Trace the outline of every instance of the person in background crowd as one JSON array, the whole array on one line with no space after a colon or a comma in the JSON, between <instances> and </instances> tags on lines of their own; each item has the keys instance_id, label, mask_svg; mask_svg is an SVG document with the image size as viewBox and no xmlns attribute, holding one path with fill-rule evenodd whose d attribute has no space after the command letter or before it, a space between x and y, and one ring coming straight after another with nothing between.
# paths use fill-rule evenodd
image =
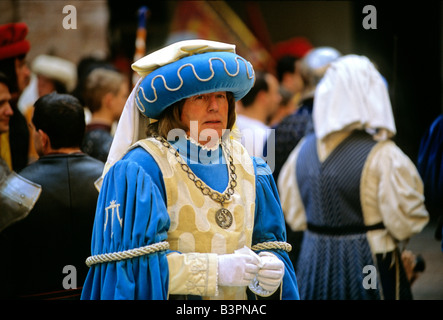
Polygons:
<instances>
[{"instance_id":1,"label":"person in background crowd","mask_svg":"<svg viewBox=\"0 0 443 320\"><path fill-rule=\"evenodd\" d=\"M425 204L430 214L431 220L435 221L437 225L435 232L435 238L438 240L442 240L443 216L443 115L439 115L432 123L425 134L422 137L418 153L417 166L419 172L424 183Z\"/></svg>"},{"instance_id":2,"label":"person in background crowd","mask_svg":"<svg viewBox=\"0 0 443 320\"><path fill-rule=\"evenodd\" d=\"M86 83L84 96L86 107L91 111L91 118L86 127L86 131L82 146L82 151L99 160L106 162L108 154L113 138L112 126L119 120L129 93L129 84L127 79L120 73L116 71L101 68L97 68L89 74Z\"/></svg>"},{"instance_id":3,"label":"person in background crowd","mask_svg":"<svg viewBox=\"0 0 443 320\"><path fill-rule=\"evenodd\" d=\"M270 73L261 71L256 73L256 80L253 87L241 100L242 108L237 109L237 118L236 125L241 133L242 139L242 143L245 147L250 155L260 157L265 157L264 146L270 136L271 131L268 125L269 120L278 109L282 98L279 91L279 85L276 77Z\"/></svg>"},{"instance_id":4,"label":"person in background crowd","mask_svg":"<svg viewBox=\"0 0 443 320\"><path fill-rule=\"evenodd\" d=\"M410 284L404 269L400 254L399 242L406 241L421 231L429 221L429 215L424 205L423 184L415 165L391 139L396 131L389 95L383 79L369 59L363 56L348 55L338 59L331 64L315 92L313 113L314 133L305 136L291 153L279 176L278 185L286 221L292 230L305 230L296 269L300 284L300 297L307 300L336 299L412 299ZM369 266L373 266L376 270L368 270Z\"/></svg>"},{"instance_id":5,"label":"person in background crowd","mask_svg":"<svg viewBox=\"0 0 443 320\"><path fill-rule=\"evenodd\" d=\"M273 173L276 182L282 166L287 159L290 153L303 136L313 131L312 116L313 102L315 89L317 85L326 71L330 63L334 61L342 55L335 48L327 47L319 47L311 50L299 61L298 66L304 84L297 110L283 119L279 124L274 127L275 131L275 144L276 160L275 169Z\"/></svg>"},{"instance_id":6,"label":"person in background crowd","mask_svg":"<svg viewBox=\"0 0 443 320\"><path fill-rule=\"evenodd\" d=\"M281 86L279 88L279 92L281 97L281 101L277 110L270 118L268 122L269 127L274 128L285 118L289 115L295 112L297 108L297 106L294 101L292 94L287 90Z\"/></svg>"},{"instance_id":7,"label":"person in background crowd","mask_svg":"<svg viewBox=\"0 0 443 320\"><path fill-rule=\"evenodd\" d=\"M298 65L299 71L304 83L298 107L296 111L283 118L273 129L275 129L275 168L273 172L274 180L277 181L282 167L291 152L304 135L313 132L312 114L315 89L328 67L328 65L342 55L336 49L329 47L320 47L311 49L299 62ZM290 225L286 225L288 241L292 245L293 249L289 254L292 261L295 267L303 236L303 231L291 230Z\"/></svg>"},{"instance_id":8,"label":"person in background crowd","mask_svg":"<svg viewBox=\"0 0 443 320\"><path fill-rule=\"evenodd\" d=\"M38 97L54 92L61 93L71 93L75 88L77 79L76 68L75 64L65 59L56 56L46 55L38 55L33 61L31 68L32 72L37 75L38 85L37 84L38 92Z\"/></svg>"},{"instance_id":9,"label":"person in background crowd","mask_svg":"<svg viewBox=\"0 0 443 320\"><path fill-rule=\"evenodd\" d=\"M72 93L81 103L83 105L85 105L85 100L84 96L86 81L89 75L94 69L99 68L103 68L116 71L115 67L107 61L93 56L87 56L82 58L79 62L77 66L77 83L75 88Z\"/></svg>"},{"instance_id":10,"label":"person in background crowd","mask_svg":"<svg viewBox=\"0 0 443 320\"><path fill-rule=\"evenodd\" d=\"M306 37L294 37L280 42L275 45L272 51L272 56L276 62L275 69L275 73L281 87L291 93L294 105L298 105L304 86L302 75L300 73L299 61L314 47Z\"/></svg>"},{"instance_id":11,"label":"person in background crowd","mask_svg":"<svg viewBox=\"0 0 443 320\"><path fill-rule=\"evenodd\" d=\"M32 114L34 110L34 104L35 100L44 95L54 92L62 94L66 93L70 93L74 90L76 83L76 77L77 77L75 64L65 59L59 57L48 55L39 55L33 60L31 69L36 78L37 85L36 86L35 99L23 112L27 120L28 125L31 125ZM38 155L35 149L32 136L30 134L29 151L29 163L33 162L38 159Z\"/></svg>"},{"instance_id":12,"label":"person in background crowd","mask_svg":"<svg viewBox=\"0 0 443 320\"><path fill-rule=\"evenodd\" d=\"M10 119L13 115L13 111L9 101L10 101L12 97L10 93L9 87L10 87L9 81L6 75L0 72L0 120L0 135L3 136L8 137ZM0 139L0 157L5 163L8 166L9 170L12 170L12 163L10 150L9 146L9 142L2 139Z\"/></svg>"},{"instance_id":13,"label":"person in background crowd","mask_svg":"<svg viewBox=\"0 0 443 320\"><path fill-rule=\"evenodd\" d=\"M9 132L1 135L3 148L10 148L12 168L16 173L28 164L29 138L29 132L27 123L25 118L18 107L18 101L22 93L30 81L30 76L31 72L27 65L26 56L30 49L30 45L29 40L25 39L29 29L25 23L9 23L0 26L0 72L3 72L8 78L10 82L10 91L11 97L10 104L13 111L13 114L9 122Z\"/></svg>"},{"instance_id":14,"label":"person in background crowd","mask_svg":"<svg viewBox=\"0 0 443 320\"><path fill-rule=\"evenodd\" d=\"M276 73L277 79L281 87L291 93L294 104L298 104L299 99L304 86L303 79L300 73L300 69L298 65L301 58L290 55L287 55L280 58L277 62L276 69Z\"/></svg>"},{"instance_id":15,"label":"person in background crowd","mask_svg":"<svg viewBox=\"0 0 443 320\"><path fill-rule=\"evenodd\" d=\"M89 109L85 105L85 89L86 81L89 75L93 70L97 68L102 68L117 71L117 69L108 61L104 59L98 57L92 56L84 56L79 62L77 66L77 83L75 88L72 93L81 103L84 107L86 122L86 124L89 124L91 117L91 113Z\"/></svg>"},{"instance_id":16,"label":"person in background crowd","mask_svg":"<svg viewBox=\"0 0 443 320\"><path fill-rule=\"evenodd\" d=\"M67 94L59 94L54 92L36 100L32 121L35 146L40 158L20 171L20 175L42 187L41 194L28 216L4 230L1 246L3 258L0 268L0 296L8 298L25 299L50 299L79 298L82 284L86 276L87 270L85 259L88 255L95 210L98 196L94 183L103 172L104 164L100 161L88 156L80 151L80 145L84 136L85 120L83 107L75 97Z\"/></svg>"},{"instance_id":17,"label":"person in background crowd","mask_svg":"<svg viewBox=\"0 0 443 320\"><path fill-rule=\"evenodd\" d=\"M26 217L34 205L40 194L41 190L40 186L29 181L11 170L10 152L5 153L1 152L0 157L0 233L10 225ZM9 89L10 85L6 75L0 72L0 135L9 132L9 118L13 115L13 111L9 103L11 96ZM0 152L4 150L0 143Z\"/></svg>"}]
</instances>

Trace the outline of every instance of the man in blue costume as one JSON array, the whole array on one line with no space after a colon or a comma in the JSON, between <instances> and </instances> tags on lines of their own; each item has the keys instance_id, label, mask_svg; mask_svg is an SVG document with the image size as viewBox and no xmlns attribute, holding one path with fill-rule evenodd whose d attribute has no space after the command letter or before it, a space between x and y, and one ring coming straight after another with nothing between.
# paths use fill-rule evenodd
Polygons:
<instances>
[{"instance_id":1,"label":"man in blue costume","mask_svg":"<svg viewBox=\"0 0 443 320\"><path fill-rule=\"evenodd\" d=\"M97 208L92 240L92 256L85 261L91 268L83 288L82 299L179 299L189 297L205 299L258 299L263 297L281 299L299 299L298 287L293 267L287 253L292 248L286 242L285 225L276 186L269 168L262 160L249 156L231 130L235 122L235 101L240 99L253 87L255 75L250 63L236 54L234 45L204 40L189 40L176 43L159 50L135 62L132 67L141 77L129 97L119 123L105 168ZM146 132L141 132L149 121Z\"/></svg>"},{"instance_id":2,"label":"man in blue costume","mask_svg":"<svg viewBox=\"0 0 443 320\"><path fill-rule=\"evenodd\" d=\"M431 219L436 222L437 226L434 235L436 239L442 241L442 252L443 250L443 214L442 210L443 206L443 113L435 119L422 137L419 149L417 163L417 168L423 180L424 186L425 203L430 215Z\"/></svg>"}]
</instances>

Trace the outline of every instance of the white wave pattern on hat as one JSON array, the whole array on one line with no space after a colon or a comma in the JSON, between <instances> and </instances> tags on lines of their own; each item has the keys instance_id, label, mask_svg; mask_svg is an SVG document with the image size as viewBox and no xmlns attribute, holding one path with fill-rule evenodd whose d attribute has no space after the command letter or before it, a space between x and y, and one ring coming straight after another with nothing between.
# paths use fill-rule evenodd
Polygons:
<instances>
[{"instance_id":1,"label":"white wave pattern on hat","mask_svg":"<svg viewBox=\"0 0 443 320\"><path fill-rule=\"evenodd\" d=\"M253 75L249 73L248 62L244 59L238 56L235 59L237 63L237 68L235 73L230 73L226 66L226 62L222 59L218 57L212 57L208 59L209 67L211 71L211 75L206 78L202 78L197 74L195 66L191 63L183 64L177 71L177 76L180 80L180 84L175 88L170 88L167 84L166 79L164 75L158 75L151 79L151 87L153 90L154 95L154 99L150 100L146 97L142 86L139 87L142 93L143 98L146 102L151 103L157 101L157 92L153 82L158 78L161 78L163 82L166 89L172 92L175 91L180 90L184 84L184 81L180 74L181 70L186 67L191 67L195 77L200 81L205 82L212 80L215 76L215 72L212 63L213 60L218 60L222 62L226 73L227 74L232 77L234 77L238 75L240 71L240 65L238 61L239 59L245 64L249 79L252 79ZM137 104L141 111L144 112L144 106L137 95Z\"/></svg>"},{"instance_id":2,"label":"white wave pattern on hat","mask_svg":"<svg viewBox=\"0 0 443 320\"><path fill-rule=\"evenodd\" d=\"M156 69L152 70L158 63L147 59L145 64L150 71L143 79L137 90L136 99L137 106L144 115L150 118L157 119L166 108L183 99L199 94L221 91L228 91L232 92L236 101L240 100L253 86L255 79L255 74L251 63L230 50L224 51L217 47L212 51L209 45L199 45L205 50L194 50L186 49L187 55L183 54L183 47L174 47L179 53L180 59L176 61L176 55L169 54L171 62ZM187 41L183 41L186 48L188 48ZM165 64L165 60L160 63Z\"/></svg>"},{"instance_id":3,"label":"white wave pattern on hat","mask_svg":"<svg viewBox=\"0 0 443 320\"><path fill-rule=\"evenodd\" d=\"M331 133L347 129L365 129L379 139L393 137L396 133L395 123L387 87L381 75L367 57L355 55L347 55L333 62L316 89L314 100L313 116L314 126L317 138L321 140Z\"/></svg>"}]
</instances>

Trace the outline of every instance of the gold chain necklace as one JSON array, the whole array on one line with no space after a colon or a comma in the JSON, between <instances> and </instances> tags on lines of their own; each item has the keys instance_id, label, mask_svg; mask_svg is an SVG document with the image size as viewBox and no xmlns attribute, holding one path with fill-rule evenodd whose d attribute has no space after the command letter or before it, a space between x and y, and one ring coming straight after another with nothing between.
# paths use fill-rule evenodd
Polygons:
<instances>
[{"instance_id":1,"label":"gold chain necklace","mask_svg":"<svg viewBox=\"0 0 443 320\"><path fill-rule=\"evenodd\" d=\"M208 196L213 200L221 204L222 208L216 211L215 218L217 225L224 229L228 228L232 225L233 219L232 213L228 209L224 208L224 202L230 200L235 191L234 189L237 185L237 176L235 172L236 169L231 155L229 151L229 148L225 147L224 142L221 143L226 153L229 163L230 179L229 186L223 194L213 190L194 174L186 162L180 155L178 151L164 138L160 136L154 136L155 139L161 142L163 146L167 148L173 154L180 165L181 169L185 172L190 180L193 181L197 188L201 191L203 195Z\"/></svg>"}]
</instances>

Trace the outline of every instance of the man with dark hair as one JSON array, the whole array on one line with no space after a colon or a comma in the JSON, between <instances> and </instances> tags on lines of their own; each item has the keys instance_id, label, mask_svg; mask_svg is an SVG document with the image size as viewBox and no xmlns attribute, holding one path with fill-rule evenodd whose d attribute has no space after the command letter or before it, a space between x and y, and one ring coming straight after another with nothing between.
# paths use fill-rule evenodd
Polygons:
<instances>
[{"instance_id":1,"label":"man with dark hair","mask_svg":"<svg viewBox=\"0 0 443 320\"><path fill-rule=\"evenodd\" d=\"M15 298L34 297L38 295L38 299L68 297L79 298L80 290L76 284L82 284L86 276L87 268L84 262L90 251L91 234L98 192L93 183L102 173L104 167L103 163L81 152L80 147L84 134L85 127L84 110L78 99L70 95L53 93L40 98L36 101L32 122L32 132L37 152L40 158L20 172L22 176L42 186L42 193L28 217L4 230L4 234L9 252L4 252L6 255L0 268L0 276L4 278L0 286L1 294ZM65 289L78 289L69 291Z\"/></svg>"},{"instance_id":2,"label":"man with dark hair","mask_svg":"<svg viewBox=\"0 0 443 320\"><path fill-rule=\"evenodd\" d=\"M36 184L25 179L11 170L11 159L8 140L5 144L0 138L0 228L0 232L12 224L26 217L29 213L39 196L42 188ZM0 136L3 137L9 133L9 122L13 112L9 102L11 98L9 80L6 75L0 72Z\"/></svg>"},{"instance_id":3,"label":"man with dark hair","mask_svg":"<svg viewBox=\"0 0 443 320\"><path fill-rule=\"evenodd\" d=\"M300 73L299 67L297 67L300 58L294 56L288 55L283 57L277 61L276 69L276 73L277 79L282 87L289 91L294 95L300 94L304 86L303 79Z\"/></svg>"},{"instance_id":4,"label":"man with dark hair","mask_svg":"<svg viewBox=\"0 0 443 320\"><path fill-rule=\"evenodd\" d=\"M81 106L78 100L71 95L61 94L49 94L36 101L32 123L35 128L34 135L34 139L38 147L36 146L39 156L51 153L60 149L72 149L71 152L79 152L79 146L83 140L85 126L84 111L79 109Z\"/></svg>"},{"instance_id":5,"label":"man with dark hair","mask_svg":"<svg viewBox=\"0 0 443 320\"><path fill-rule=\"evenodd\" d=\"M264 145L268 139L273 139L270 133L269 120L278 109L282 98L280 94L278 81L271 73L265 72L256 72L256 80L250 91L242 98L241 102L242 108L237 109L237 125L242 134L242 143L251 155L265 158L268 152L264 152ZM272 170L273 165L268 162ZM272 152L269 153L270 157Z\"/></svg>"},{"instance_id":6,"label":"man with dark hair","mask_svg":"<svg viewBox=\"0 0 443 320\"><path fill-rule=\"evenodd\" d=\"M9 81L5 74L0 72L0 135L4 134L9 132L9 121L13 114L13 111L10 105L9 101L11 100L10 87ZM7 162L10 168L11 164L9 148L2 148L2 139L0 139L0 158Z\"/></svg>"},{"instance_id":7,"label":"man with dark hair","mask_svg":"<svg viewBox=\"0 0 443 320\"><path fill-rule=\"evenodd\" d=\"M12 169L17 172L23 168L28 164L29 138L29 132L26 120L24 116L17 107L17 103L22 92L29 85L31 72L26 63L26 56L30 49L29 41L25 39L29 29L25 23L9 23L0 26L0 72L5 73L10 82L10 91L11 97L10 104L13 111L13 114L9 122L9 142L11 153Z\"/></svg>"}]
</instances>

